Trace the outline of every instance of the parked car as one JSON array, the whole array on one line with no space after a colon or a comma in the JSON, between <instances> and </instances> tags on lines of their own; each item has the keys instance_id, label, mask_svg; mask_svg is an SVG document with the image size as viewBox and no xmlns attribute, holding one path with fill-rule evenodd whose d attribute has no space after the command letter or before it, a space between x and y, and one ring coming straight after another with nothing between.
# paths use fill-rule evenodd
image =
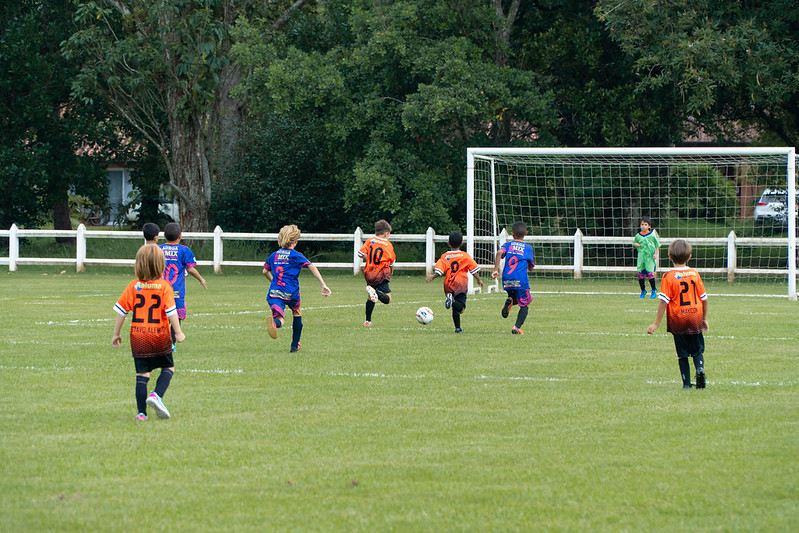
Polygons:
<instances>
[{"instance_id":1,"label":"parked car","mask_svg":"<svg viewBox=\"0 0 799 533\"><path fill-rule=\"evenodd\" d=\"M754 218L755 222L760 223L771 221L784 223L787 219L787 211L788 207L787 200L787 191L778 189L765 189L756 203L754 209ZM799 204L799 195L797 195L797 204Z\"/></svg>"},{"instance_id":2,"label":"parked car","mask_svg":"<svg viewBox=\"0 0 799 533\"><path fill-rule=\"evenodd\" d=\"M162 203L159 203L159 212L163 215L170 218L173 221L179 222L180 219L178 203L166 200L162 200ZM141 203L138 203L128 209L126 217L129 221L134 222L138 220L139 216L139 210L141 207Z\"/></svg>"}]
</instances>

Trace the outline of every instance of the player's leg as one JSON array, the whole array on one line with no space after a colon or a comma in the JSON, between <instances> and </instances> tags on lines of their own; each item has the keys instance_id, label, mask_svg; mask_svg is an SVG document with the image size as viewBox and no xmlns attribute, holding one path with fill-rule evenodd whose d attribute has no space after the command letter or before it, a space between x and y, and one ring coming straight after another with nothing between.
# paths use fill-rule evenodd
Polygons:
<instances>
[{"instance_id":1,"label":"player's leg","mask_svg":"<svg viewBox=\"0 0 799 533\"><path fill-rule=\"evenodd\" d=\"M170 413L164 404L162 399L171 382L174 372L174 365L172 353L171 355L152 358L150 362L151 367L156 368L160 368L160 372L154 391L148 395L146 401L147 405L153 409L158 417L162 419L166 419L170 418Z\"/></svg>"},{"instance_id":2,"label":"player's leg","mask_svg":"<svg viewBox=\"0 0 799 533\"><path fill-rule=\"evenodd\" d=\"M375 307L376 303L370 300L367 300L365 308L365 321L364 326L371 326L372 314Z\"/></svg>"},{"instance_id":3,"label":"player's leg","mask_svg":"<svg viewBox=\"0 0 799 533\"><path fill-rule=\"evenodd\" d=\"M290 349L290 352L296 352L300 350L300 340L303 327L301 312L300 302L298 299L296 302L292 301L291 306L293 318L292 335L292 341Z\"/></svg>"},{"instance_id":4,"label":"player's leg","mask_svg":"<svg viewBox=\"0 0 799 533\"><path fill-rule=\"evenodd\" d=\"M146 405L148 384L150 377L150 368L147 359L134 358L134 362L136 371L136 378L135 395L138 413L136 419L139 420L147 420L147 403Z\"/></svg>"},{"instance_id":5,"label":"player's leg","mask_svg":"<svg viewBox=\"0 0 799 533\"><path fill-rule=\"evenodd\" d=\"M651 293L650 298L654 300L657 296L656 284L655 280L655 276L653 272L648 272L647 275L651 288Z\"/></svg>"},{"instance_id":6,"label":"player's leg","mask_svg":"<svg viewBox=\"0 0 799 533\"><path fill-rule=\"evenodd\" d=\"M646 294L645 281L646 273L644 272L640 272L639 270L638 274L638 278L640 289L640 294L639 298L643 299L644 298Z\"/></svg>"},{"instance_id":7,"label":"player's leg","mask_svg":"<svg viewBox=\"0 0 799 533\"><path fill-rule=\"evenodd\" d=\"M697 389L702 389L706 387L706 377L704 367L704 358L703 354L704 350L704 339L702 333L696 335L694 350L692 350L692 356L696 373L695 383Z\"/></svg>"},{"instance_id":8,"label":"player's leg","mask_svg":"<svg viewBox=\"0 0 799 533\"><path fill-rule=\"evenodd\" d=\"M686 340L685 336L681 335L674 335L674 341L678 359L679 368L684 389L689 389L693 387L690 378L690 364L689 359L690 353L689 349L690 347Z\"/></svg>"},{"instance_id":9,"label":"player's leg","mask_svg":"<svg viewBox=\"0 0 799 533\"><path fill-rule=\"evenodd\" d=\"M461 314L465 311L467 295L466 293L462 293L454 296L451 300L452 301L451 306L453 322L455 327L455 333L462 333L461 322Z\"/></svg>"},{"instance_id":10,"label":"player's leg","mask_svg":"<svg viewBox=\"0 0 799 533\"><path fill-rule=\"evenodd\" d=\"M529 310L529 305L532 300L532 296L528 290L518 291L520 293L524 293L518 295L514 298L519 307L519 310L515 324L512 330L512 334L524 334L523 330L521 329L527 317Z\"/></svg>"},{"instance_id":11,"label":"player's leg","mask_svg":"<svg viewBox=\"0 0 799 533\"><path fill-rule=\"evenodd\" d=\"M277 298L267 297L267 301L269 308L267 319L267 331L270 337L274 339L278 338L278 329L283 326L284 307L285 303L283 300Z\"/></svg>"},{"instance_id":12,"label":"player's leg","mask_svg":"<svg viewBox=\"0 0 799 533\"><path fill-rule=\"evenodd\" d=\"M387 305L391 303L391 292L388 281L384 281L375 287L378 300L382 303Z\"/></svg>"},{"instance_id":13,"label":"player's leg","mask_svg":"<svg viewBox=\"0 0 799 533\"><path fill-rule=\"evenodd\" d=\"M512 294L514 291L510 290L506 290L508 296L505 301L501 311L501 315L504 319L508 317L514 301Z\"/></svg>"}]
</instances>

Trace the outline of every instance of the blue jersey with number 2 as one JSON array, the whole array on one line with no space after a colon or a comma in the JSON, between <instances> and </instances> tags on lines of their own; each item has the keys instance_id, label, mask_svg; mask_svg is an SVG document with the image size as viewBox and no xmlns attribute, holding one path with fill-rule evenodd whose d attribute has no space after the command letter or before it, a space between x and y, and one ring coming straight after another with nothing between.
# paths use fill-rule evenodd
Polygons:
<instances>
[{"instance_id":1,"label":"blue jersey with number 2","mask_svg":"<svg viewBox=\"0 0 799 533\"><path fill-rule=\"evenodd\" d=\"M524 290L529 289L529 285L528 270L534 266L534 256L532 246L522 241L513 240L503 244L501 248L505 262L502 275L503 289L520 289Z\"/></svg>"},{"instance_id":2,"label":"blue jersey with number 2","mask_svg":"<svg viewBox=\"0 0 799 533\"><path fill-rule=\"evenodd\" d=\"M281 248L269 256L264 266L265 269L272 272L272 279L268 293L268 297L281 299L287 301L299 299L299 274L302 268L312 263L301 253L293 249Z\"/></svg>"}]
</instances>

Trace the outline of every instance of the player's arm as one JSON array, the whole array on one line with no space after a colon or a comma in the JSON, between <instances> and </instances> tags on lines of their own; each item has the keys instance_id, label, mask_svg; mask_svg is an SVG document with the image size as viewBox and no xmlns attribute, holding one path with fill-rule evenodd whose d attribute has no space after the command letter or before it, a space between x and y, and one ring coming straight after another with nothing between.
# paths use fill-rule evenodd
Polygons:
<instances>
[{"instance_id":1,"label":"player's arm","mask_svg":"<svg viewBox=\"0 0 799 533\"><path fill-rule=\"evenodd\" d=\"M196 278L202 286L206 289L207 289L207 285L205 280L196 269L197 268L192 267L188 267L186 270L189 274Z\"/></svg>"},{"instance_id":2,"label":"player's arm","mask_svg":"<svg viewBox=\"0 0 799 533\"><path fill-rule=\"evenodd\" d=\"M702 300L703 309L702 320L702 329L705 334L709 331L709 326L707 318L708 314L708 300Z\"/></svg>"},{"instance_id":3,"label":"player's arm","mask_svg":"<svg viewBox=\"0 0 799 533\"><path fill-rule=\"evenodd\" d=\"M185 341L185 335L182 331L179 318L176 312L168 317L169 323L175 333L175 340L179 343Z\"/></svg>"},{"instance_id":4,"label":"player's arm","mask_svg":"<svg viewBox=\"0 0 799 533\"><path fill-rule=\"evenodd\" d=\"M112 337L112 347L119 347L121 344L121 329L127 315L121 315L117 312L113 336Z\"/></svg>"},{"instance_id":5,"label":"player's arm","mask_svg":"<svg viewBox=\"0 0 799 533\"><path fill-rule=\"evenodd\" d=\"M660 325L668 304L664 301L660 299L655 321L647 329L647 333L652 334L658 329Z\"/></svg>"},{"instance_id":6,"label":"player's arm","mask_svg":"<svg viewBox=\"0 0 799 533\"><path fill-rule=\"evenodd\" d=\"M482 289L484 286L484 284L479 274L480 273L473 273L472 275Z\"/></svg>"},{"instance_id":7,"label":"player's arm","mask_svg":"<svg viewBox=\"0 0 799 533\"><path fill-rule=\"evenodd\" d=\"M267 279L271 282L273 278L272 279L272 274L270 269L269 271L266 267L262 270L262 274L267 277Z\"/></svg>"},{"instance_id":8,"label":"player's arm","mask_svg":"<svg viewBox=\"0 0 799 533\"><path fill-rule=\"evenodd\" d=\"M331 295L332 291L328 288L323 279L318 269L313 263L308 265L308 268L314 276L319 281L321 288L321 292L322 296L326 297Z\"/></svg>"},{"instance_id":9,"label":"player's arm","mask_svg":"<svg viewBox=\"0 0 799 533\"><path fill-rule=\"evenodd\" d=\"M429 282L435 279L440 276L439 275L437 271L436 273L434 270L434 272L426 276L426 282L430 283Z\"/></svg>"},{"instance_id":10,"label":"player's arm","mask_svg":"<svg viewBox=\"0 0 799 533\"><path fill-rule=\"evenodd\" d=\"M491 275L492 279L497 279L499 274L499 269L502 257L503 257L503 250L501 247L496 253L495 257L494 268Z\"/></svg>"}]
</instances>

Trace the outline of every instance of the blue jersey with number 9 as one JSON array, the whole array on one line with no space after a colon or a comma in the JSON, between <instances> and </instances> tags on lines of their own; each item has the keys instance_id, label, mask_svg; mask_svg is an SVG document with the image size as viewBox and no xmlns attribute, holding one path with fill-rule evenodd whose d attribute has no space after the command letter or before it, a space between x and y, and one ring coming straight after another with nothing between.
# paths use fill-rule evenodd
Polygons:
<instances>
[{"instance_id":1,"label":"blue jersey with number 9","mask_svg":"<svg viewBox=\"0 0 799 533\"><path fill-rule=\"evenodd\" d=\"M518 289L525 290L529 289L529 284L528 271L534 267L534 253L531 245L519 240L515 240L504 243L500 249L501 255L505 260L502 276L503 285L503 289Z\"/></svg>"}]
</instances>

